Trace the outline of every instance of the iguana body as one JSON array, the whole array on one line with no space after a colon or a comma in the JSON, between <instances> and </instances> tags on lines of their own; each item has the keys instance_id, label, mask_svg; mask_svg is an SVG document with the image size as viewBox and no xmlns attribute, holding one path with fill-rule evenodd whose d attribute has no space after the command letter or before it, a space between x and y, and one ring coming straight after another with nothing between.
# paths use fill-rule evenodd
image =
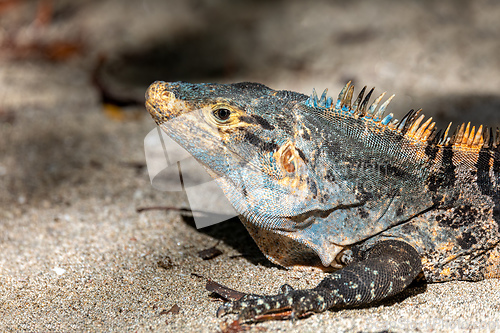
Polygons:
<instances>
[{"instance_id":1,"label":"iguana body","mask_svg":"<svg viewBox=\"0 0 500 333\"><path fill-rule=\"evenodd\" d=\"M261 84L241 83L227 85L154 82L146 94L146 106L158 125L198 160L218 182L261 250L272 262L285 266L315 266L338 269L312 290L292 290L287 286L282 294L274 296L249 296L239 301L223 305L218 313L239 312L241 320L256 320L269 313L291 310L292 315L323 311L329 308L367 304L403 291L422 270L427 281L472 280L500 277L500 183L500 137L497 131L481 127L477 130L463 125L452 135L436 130L433 123L412 110L400 121L383 114L392 97L378 108L384 94L370 104L371 91L364 97L365 88L353 101L353 86L348 83L335 102L325 94L320 98L287 91L275 91Z\"/></svg>"}]
</instances>

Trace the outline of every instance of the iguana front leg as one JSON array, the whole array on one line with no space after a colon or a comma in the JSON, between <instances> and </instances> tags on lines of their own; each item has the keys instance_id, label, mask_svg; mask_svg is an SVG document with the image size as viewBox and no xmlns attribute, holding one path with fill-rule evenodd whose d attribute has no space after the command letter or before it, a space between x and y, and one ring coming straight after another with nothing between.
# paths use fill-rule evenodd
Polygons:
<instances>
[{"instance_id":1,"label":"iguana front leg","mask_svg":"<svg viewBox=\"0 0 500 333\"><path fill-rule=\"evenodd\" d=\"M287 317L296 317L312 312L322 312L328 309L363 305L392 296L404 290L421 271L421 260L416 250L408 244L401 241L390 240L377 243L358 261L343 268L333 273L321 281L316 288L304 290L294 290L286 285L282 287L282 293L274 296L268 296L248 295L235 302L224 303L219 309L216 315L220 316L229 313L238 313L240 322L261 320L276 314L288 312Z\"/></svg>"}]
</instances>

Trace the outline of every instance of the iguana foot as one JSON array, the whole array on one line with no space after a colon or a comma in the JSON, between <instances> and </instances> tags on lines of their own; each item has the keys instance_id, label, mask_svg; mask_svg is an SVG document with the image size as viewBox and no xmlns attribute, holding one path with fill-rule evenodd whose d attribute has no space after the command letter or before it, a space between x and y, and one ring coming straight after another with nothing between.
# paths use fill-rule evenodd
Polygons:
<instances>
[{"instance_id":1,"label":"iguana foot","mask_svg":"<svg viewBox=\"0 0 500 333\"><path fill-rule=\"evenodd\" d=\"M246 295L237 301L225 303L217 310L217 316L220 317L226 314L233 313L238 314L238 322L253 321L259 321L271 319L293 319L307 315L313 312L323 312L329 307L322 292L315 290L295 290L290 286L286 284L280 287L281 291L278 295L266 296L256 295L252 294Z\"/></svg>"},{"instance_id":2,"label":"iguana foot","mask_svg":"<svg viewBox=\"0 0 500 333\"><path fill-rule=\"evenodd\" d=\"M369 304L396 294L405 289L421 271L421 264L418 252L407 243L395 240L388 240L376 244L359 258L359 260L325 277L314 289L296 290L287 285L281 286L281 294L270 296L261 296L252 294L246 295L235 301L227 303L221 306L217 313L218 317L230 313L238 313L238 322L253 321L259 321L271 319L293 319L305 316L313 312L322 312L331 308L340 308L348 306L357 306Z\"/></svg>"}]
</instances>

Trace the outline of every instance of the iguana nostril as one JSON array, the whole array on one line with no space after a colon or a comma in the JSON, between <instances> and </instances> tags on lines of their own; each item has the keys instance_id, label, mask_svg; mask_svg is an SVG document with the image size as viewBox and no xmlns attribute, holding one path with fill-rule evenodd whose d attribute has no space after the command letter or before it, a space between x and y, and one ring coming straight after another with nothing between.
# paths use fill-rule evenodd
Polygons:
<instances>
[{"instance_id":1,"label":"iguana nostril","mask_svg":"<svg viewBox=\"0 0 500 333\"><path fill-rule=\"evenodd\" d=\"M174 94L172 92L168 91L164 91L161 95L161 98L166 101L167 101L174 98Z\"/></svg>"}]
</instances>

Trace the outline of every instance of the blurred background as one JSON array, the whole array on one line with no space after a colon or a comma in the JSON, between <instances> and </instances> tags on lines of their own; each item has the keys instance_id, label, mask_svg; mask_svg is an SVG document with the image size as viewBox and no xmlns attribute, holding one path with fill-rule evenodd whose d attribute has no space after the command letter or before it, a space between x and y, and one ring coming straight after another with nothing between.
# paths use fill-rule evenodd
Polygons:
<instances>
[{"instance_id":1,"label":"blurred background","mask_svg":"<svg viewBox=\"0 0 500 333\"><path fill-rule=\"evenodd\" d=\"M58 165L52 157L39 157L41 151L48 155L65 154L66 150L57 144L73 140L63 120L75 126L93 112L105 114L99 124L116 121L138 121L148 117L142 108L144 91L153 80L205 82L257 81L278 89L287 89L309 94L313 87L320 91L327 87L334 96L349 79L359 86L376 86L378 92L386 91L397 94L390 110L400 117L411 108L421 108L443 128L448 122L498 125L500 120L500 101L498 93L500 82L500 4L492 0L466 1L306 1L152 0L1 0L0 5L0 180L0 202L23 201L38 194L44 178L55 183L72 165ZM93 135L78 128L79 141L92 140ZM89 162L84 153L76 163ZM19 162L32 156L33 163ZM76 158L73 150L68 158Z\"/></svg>"},{"instance_id":2,"label":"blurred background","mask_svg":"<svg viewBox=\"0 0 500 333\"><path fill-rule=\"evenodd\" d=\"M104 259L94 259L94 253L111 251L134 262L139 255L116 249L117 245L141 238L149 253L164 253L169 239L184 239L174 230L165 231L165 217L158 215L155 229L136 215L135 207L162 204L180 206L185 203L185 196L168 196L151 188L145 168L143 138L155 126L143 106L145 89L153 80L229 83L239 81L256 81L277 89L285 89L310 94L313 88L321 92L326 87L334 97L349 79L359 88L376 86L376 93L386 92L397 94L389 109L400 119L409 109L421 107L443 127L451 121L457 125L464 121L492 126L500 126L500 2L493 0L312 1L280 0L0 0L0 252L0 275L16 277L0 285L0 297L15 294L27 303L34 294L15 292L22 281L36 281L40 272L53 273L55 253L62 267L79 275L75 262L81 263L83 272L105 271L109 263ZM23 319L6 308L4 298L4 317L13 323ZM63 305L48 301L43 311L56 314ZM52 289L43 292L28 283L31 292L43 295ZM40 318L44 317L40 309L30 308ZM47 330L49 326L29 327Z\"/></svg>"},{"instance_id":3,"label":"blurred background","mask_svg":"<svg viewBox=\"0 0 500 333\"><path fill-rule=\"evenodd\" d=\"M39 189L25 188L10 176L19 172L19 158L11 154L38 155L35 151L48 150L52 140L71 141L61 121L75 122L92 112L102 112L107 116L100 121L139 121L148 117L142 108L144 91L153 80L204 82L258 81L276 89L287 89L309 94L314 86L319 92L328 87L334 97L347 81L352 80L360 89L363 85L376 86L378 92L386 91L397 94L390 111L401 117L411 108L421 108L443 128L448 122L498 125L500 119L498 90L500 83L500 4L494 0L460 1L306 1L154 0L1 0L0 5L0 166L0 203L20 195L27 198ZM36 165L21 163L31 170L20 176L27 178L50 167L33 156ZM27 141L30 136L37 137L32 144ZM82 132L82 140L90 139ZM56 150L57 144L49 149Z\"/></svg>"}]
</instances>

